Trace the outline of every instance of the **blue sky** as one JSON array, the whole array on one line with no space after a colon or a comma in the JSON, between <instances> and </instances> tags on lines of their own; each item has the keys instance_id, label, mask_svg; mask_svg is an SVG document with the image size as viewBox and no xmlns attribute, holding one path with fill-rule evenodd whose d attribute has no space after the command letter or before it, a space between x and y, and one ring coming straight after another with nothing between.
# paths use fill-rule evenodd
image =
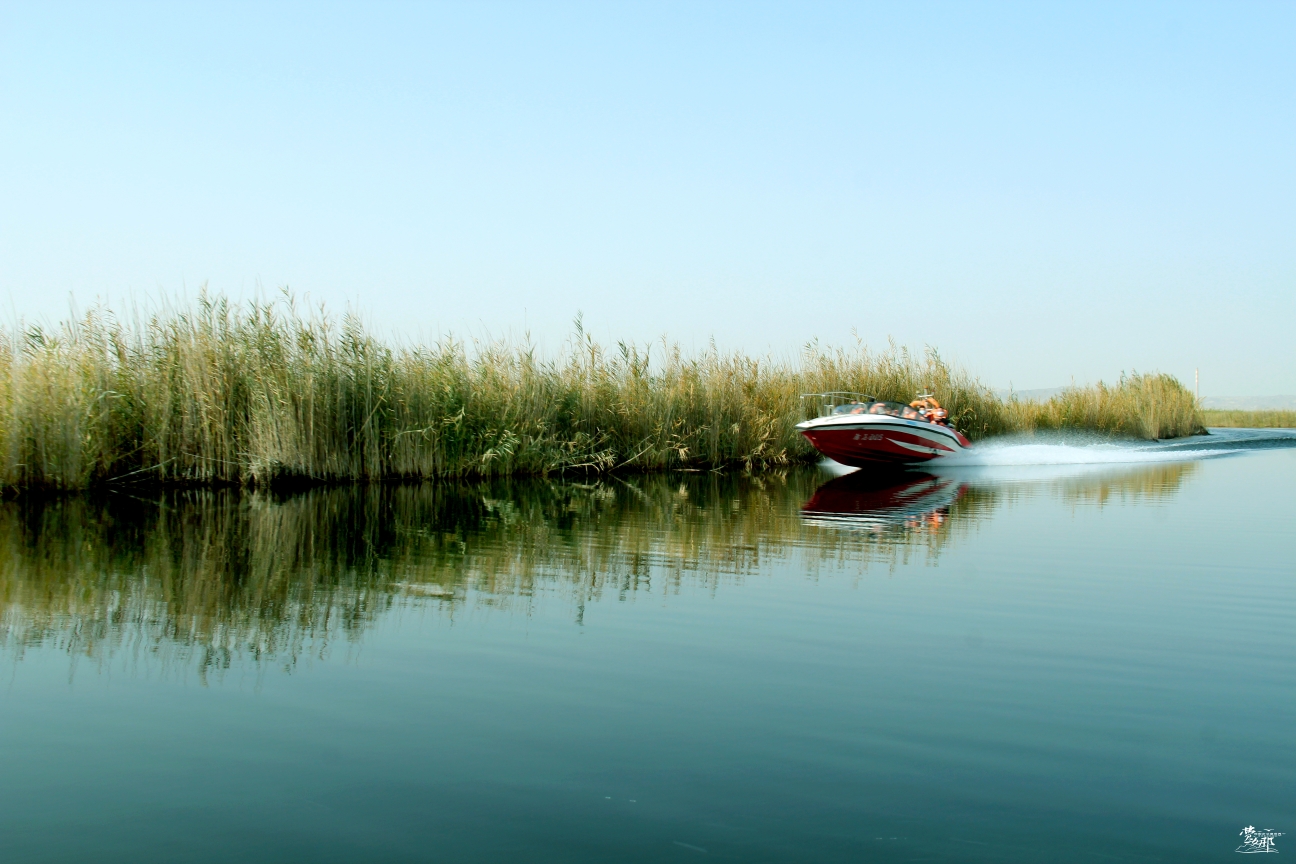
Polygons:
<instances>
[{"instance_id":1,"label":"blue sky","mask_svg":"<svg viewBox=\"0 0 1296 864\"><path fill-rule=\"evenodd\" d=\"M102 297L114 305L193 294L201 283L237 298L272 294L283 284L339 312L352 305L376 328L409 339L530 333L544 346L558 348L578 311L600 339L657 339L790 356L806 341L932 344L994 385L1023 389L1114 378L1123 370L1202 371L1202 395L1296 394L1296 4L354 4L215 5L0 5L0 275L7 317L57 319Z\"/></svg>"}]
</instances>

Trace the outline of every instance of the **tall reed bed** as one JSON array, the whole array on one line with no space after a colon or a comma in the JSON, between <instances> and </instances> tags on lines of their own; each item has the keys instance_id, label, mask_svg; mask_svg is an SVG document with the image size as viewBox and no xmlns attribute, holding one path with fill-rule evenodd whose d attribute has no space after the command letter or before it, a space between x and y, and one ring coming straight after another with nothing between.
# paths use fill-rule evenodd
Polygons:
<instances>
[{"instance_id":1,"label":"tall reed bed","mask_svg":"<svg viewBox=\"0 0 1296 864\"><path fill-rule=\"evenodd\" d=\"M793 426L811 410L801 394L833 390L865 391L881 399L908 400L927 387L950 409L952 421L972 439L1034 428L1083 428L1155 437L1191 432L1180 397L1188 392L1166 376L1142 376L1038 406L1002 402L974 378L930 350L920 356L894 346L880 352L807 346L796 359L757 358L712 350L689 356L674 344L600 346L579 326L563 352L547 359L527 344L467 344L449 339L424 347L396 347L378 339L353 318L300 313L291 300L240 306L203 294L190 310L162 312L128 327L103 308L49 332L35 327L0 338L0 486L65 489L126 482L265 484L279 480L338 481L695 468L766 468L815 457ZM1143 419L1133 425L1118 419L1122 406Z\"/></svg>"},{"instance_id":2,"label":"tall reed bed","mask_svg":"<svg viewBox=\"0 0 1296 864\"><path fill-rule=\"evenodd\" d=\"M1149 440L1182 437L1205 432L1201 409L1193 393L1172 376L1164 374L1123 374L1116 387L1101 383L1085 388L1070 388L1044 402L1009 400L1006 406L1009 426L1025 431L1054 430L1084 430L1114 436Z\"/></svg>"}]
</instances>

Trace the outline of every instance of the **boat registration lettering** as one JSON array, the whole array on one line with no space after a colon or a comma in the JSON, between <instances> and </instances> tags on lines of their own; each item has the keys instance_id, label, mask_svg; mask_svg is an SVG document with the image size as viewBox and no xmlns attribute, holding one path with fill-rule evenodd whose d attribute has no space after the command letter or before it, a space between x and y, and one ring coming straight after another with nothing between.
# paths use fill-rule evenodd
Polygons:
<instances>
[{"instance_id":1,"label":"boat registration lettering","mask_svg":"<svg viewBox=\"0 0 1296 864\"><path fill-rule=\"evenodd\" d=\"M884 435L881 433L856 433L853 438L854 441L879 441L884 439Z\"/></svg>"}]
</instances>

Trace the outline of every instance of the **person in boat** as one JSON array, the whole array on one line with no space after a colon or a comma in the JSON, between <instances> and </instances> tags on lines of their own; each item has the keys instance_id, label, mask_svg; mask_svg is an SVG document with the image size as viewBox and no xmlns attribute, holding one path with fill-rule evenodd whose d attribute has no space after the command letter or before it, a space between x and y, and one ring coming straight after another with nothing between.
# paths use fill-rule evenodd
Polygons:
<instances>
[{"instance_id":1,"label":"person in boat","mask_svg":"<svg viewBox=\"0 0 1296 864\"><path fill-rule=\"evenodd\" d=\"M929 395L923 395L910 403L910 407L916 409L923 419L934 423L946 425L949 412L942 408L935 398Z\"/></svg>"}]
</instances>

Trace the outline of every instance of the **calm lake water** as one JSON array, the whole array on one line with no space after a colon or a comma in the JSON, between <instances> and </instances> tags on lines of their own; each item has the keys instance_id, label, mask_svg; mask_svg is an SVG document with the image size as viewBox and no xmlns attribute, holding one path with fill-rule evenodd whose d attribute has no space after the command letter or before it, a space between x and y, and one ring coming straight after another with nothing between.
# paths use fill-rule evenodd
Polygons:
<instances>
[{"instance_id":1,"label":"calm lake water","mask_svg":"<svg viewBox=\"0 0 1296 864\"><path fill-rule=\"evenodd\" d=\"M491 862L1230 861L1245 825L1285 832L1275 848L1296 855L1296 438L1286 433L1222 432L1208 438L1143 448L1045 445L982 447L976 464L882 480L806 469L751 478L710 474L321 490L301 494L147 493L0 503L0 859L9 862Z\"/></svg>"}]
</instances>

